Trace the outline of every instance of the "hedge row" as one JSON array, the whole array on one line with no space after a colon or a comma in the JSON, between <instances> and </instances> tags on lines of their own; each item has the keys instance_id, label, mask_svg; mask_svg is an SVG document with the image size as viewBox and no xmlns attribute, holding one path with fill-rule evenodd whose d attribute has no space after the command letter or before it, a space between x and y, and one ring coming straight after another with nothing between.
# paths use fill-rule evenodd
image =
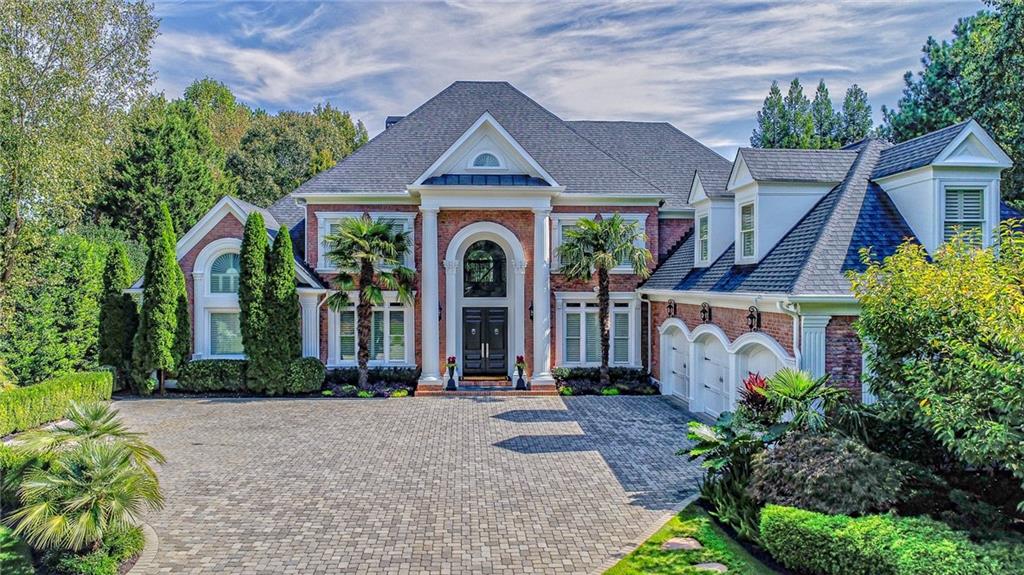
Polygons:
<instances>
[{"instance_id":1,"label":"hedge row","mask_svg":"<svg viewBox=\"0 0 1024 575\"><path fill-rule=\"evenodd\" d=\"M950 529L947 525L924 517L900 517L893 515L873 515L855 518L841 515L829 515L788 507L769 505L761 510L760 537L762 545L780 564L798 573L829 575L987 575L1024 572L1024 556L1020 553L1010 553L1001 545L985 547L972 543L964 533Z\"/></svg>"},{"instance_id":2,"label":"hedge row","mask_svg":"<svg viewBox=\"0 0 1024 575\"><path fill-rule=\"evenodd\" d=\"M244 360L192 360L178 373L177 388L183 391L196 392L243 392L250 391L247 382L248 362ZM265 385L265 393L272 395L284 393L308 393L320 391L325 378L324 366L317 357L303 357L293 361L289 367L284 381L275 382L271 385Z\"/></svg>"},{"instance_id":3,"label":"hedge row","mask_svg":"<svg viewBox=\"0 0 1024 575\"><path fill-rule=\"evenodd\" d=\"M18 388L0 393L0 436L37 427L50 422L62 419L73 402L92 402L110 399L113 383L112 373L108 371L75 373L58 376L39 384Z\"/></svg>"},{"instance_id":4,"label":"hedge row","mask_svg":"<svg viewBox=\"0 0 1024 575\"><path fill-rule=\"evenodd\" d=\"M649 374L644 369L624 367L609 367L609 373L611 384L607 387L600 385L600 369L588 367L566 368L554 368L552 373L560 389L568 388L572 395L594 395L598 394L607 395L653 395L658 393L658 389L651 383Z\"/></svg>"}]
</instances>

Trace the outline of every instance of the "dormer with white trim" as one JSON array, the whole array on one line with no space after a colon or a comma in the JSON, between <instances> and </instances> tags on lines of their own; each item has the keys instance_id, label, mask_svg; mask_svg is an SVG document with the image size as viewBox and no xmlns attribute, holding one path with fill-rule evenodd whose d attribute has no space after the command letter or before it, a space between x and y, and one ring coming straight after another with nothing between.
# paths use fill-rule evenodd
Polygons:
<instances>
[{"instance_id":1,"label":"dormer with white trim","mask_svg":"<svg viewBox=\"0 0 1024 575\"><path fill-rule=\"evenodd\" d=\"M874 181L885 190L917 238L930 254L957 231L977 230L983 247L992 245L1000 220L1000 173L1013 165L1011 159L976 121L970 120L903 142L883 151L873 174Z\"/></svg>"},{"instance_id":2,"label":"dormer with white trim","mask_svg":"<svg viewBox=\"0 0 1024 575\"><path fill-rule=\"evenodd\" d=\"M830 190L843 181L857 155L857 151L839 150L798 150L741 148L737 154L726 190L734 199L733 225L735 248L735 265L757 264Z\"/></svg>"},{"instance_id":3,"label":"dormer with white trim","mask_svg":"<svg viewBox=\"0 0 1024 575\"><path fill-rule=\"evenodd\" d=\"M694 209L694 226L695 240L694 267L708 267L713 263L726 251L733 240L734 220L733 196L725 191L724 184L718 185L710 180L705 183L702 179L699 172L695 172L691 185L688 202ZM708 179L706 173L704 180Z\"/></svg>"}]
</instances>

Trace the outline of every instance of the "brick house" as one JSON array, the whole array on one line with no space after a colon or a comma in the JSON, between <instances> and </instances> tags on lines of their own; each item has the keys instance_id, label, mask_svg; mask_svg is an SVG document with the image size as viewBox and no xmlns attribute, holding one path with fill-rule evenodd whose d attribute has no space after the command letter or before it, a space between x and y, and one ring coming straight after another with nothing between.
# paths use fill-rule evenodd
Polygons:
<instances>
[{"instance_id":1,"label":"brick house","mask_svg":"<svg viewBox=\"0 0 1024 575\"><path fill-rule=\"evenodd\" d=\"M367 213L411 234L414 246L405 263L417 272L415 303L406 306L391 293L375 312L370 345L372 365L420 367L420 389L440 388L446 355L458 357L459 377L505 378L513 373L515 355L526 356L529 378L536 390L554 386L553 367L598 365L599 353L595 285L568 281L560 274L556 249L566 228L582 217L619 213L645 230L654 273L645 283L624 266L612 275L611 364L648 368L664 393L680 397L695 411L715 414L731 407L740 381L749 370L768 375L783 366L798 366L815 374L832 373L836 381L859 392L860 345L851 328L858 309L843 273L858 267L857 250L866 246L883 256L910 237L932 250L957 226L982 229L986 243L1000 219L999 178L1010 159L973 120L895 146L869 139L840 150L818 151L741 149L732 163L667 123L564 121L505 82L456 82L405 116L388 118L386 129L358 151L265 209L226 197L178 242L178 257L187 278L192 311L195 359L243 357L238 321L237 280L242 223L255 210L261 210L270 234L290 233L294 239L304 355L319 357L329 368L355 365L355 310L331 310L325 304L335 270L325 256L325 238L342 220Z\"/></svg>"}]
</instances>

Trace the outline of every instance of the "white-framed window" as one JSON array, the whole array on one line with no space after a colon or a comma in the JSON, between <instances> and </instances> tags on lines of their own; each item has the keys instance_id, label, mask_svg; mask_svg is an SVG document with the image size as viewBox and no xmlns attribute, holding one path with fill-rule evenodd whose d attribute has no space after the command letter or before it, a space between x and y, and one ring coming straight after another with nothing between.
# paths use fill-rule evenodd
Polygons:
<instances>
[{"instance_id":1,"label":"white-framed window","mask_svg":"<svg viewBox=\"0 0 1024 575\"><path fill-rule=\"evenodd\" d=\"M331 250L327 237L337 232L345 219L363 217L361 212L318 212L317 216L318 224L318 241L319 249L317 265L317 271L325 272L336 271L336 267L325 254ZM376 221L387 222L394 231L407 232L409 241L409 250L404 257L404 266L413 269L415 264L414 253L414 247L415 242L414 231L415 212L371 212L370 216Z\"/></svg>"},{"instance_id":2,"label":"white-framed window","mask_svg":"<svg viewBox=\"0 0 1024 575\"><path fill-rule=\"evenodd\" d=\"M391 301L387 301L381 306L375 306L372 312L369 342L370 360L371 365L410 365L414 363L414 315L412 307L393 300L393 296ZM356 364L359 344L356 307L353 305L341 310L330 310L329 327L330 336L328 365L340 366Z\"/></svg>"},{"instance_id":3,"label":"white-framed window","mask_svg":"<svg viewBox=\"0 0 1024 575\"><path fill-rule=\"evenodd\" d=\"M698 244L697 248L698 252L698 261L703 262L707 262L709 259L709 216L706 214L700 216L698 220Z\"/></svg>"},{"instance_id":4,"label":"white-framed window","mask_svg":"<svg viewBox=\"0 0 1024 575\"><path fill-rule=\"evenodd\" d=\"M555 297L564 300L559 302L560 348L560 364L564 366L599 366L601 359L600 335L600 322L598 304L591 294L586 295L573 293ZM620 294L610 302L609 364L615 366L631 366L636 364L636 342L638 312L632 294Z\"/></svg>"},{"instance_id":5,"label":"white-framed window","mask_svg":"<svg viewBox=\"0 0 1024 575\"><path fill-rule=\"evenodd\" d=\"M755 258L755 222L754 203L751 202L740 206L740 238L741 258Z\"/></svg>"},{"instance_id":6,"label":"white-framed window","mask_svg":"<svg viewBox=\"0 0 1024 575\"><path fill-rule=\"evenodd\" d=\"M498 156L490 152L481 152L475 156L472 162L472 167L477 168L499 168L503 166Z\"/></svg>"},{"instance_id":7,"label":"white-framed window","mask_svg":"<svg viewBox=\"0 0 1024 575\"><path fill-rule=\"evenodd\" d=\"M955 235L959 233L974 233L974 239L980 246L984 241L985 221L984 198L985 190L981 188L948 188L944 190L945 196L943 226L943 241L948 241Z\"/></svg>"},{"instance_id":8,"label":"white-framed window","mask_svg":"<svg viewBox=\"0 0 1024 575\"><path fill-rule=\"evenodd\" d=\"M224 253L217 257L211 266L209 284L211 293L218 294L232 294L237 293L239 288L240 260L240 255L237 253Z\"/></svg>"},{"instance_id":9,"label":"white-framed window","mask_svg":"<svg viewBox=\"0 0 1024 575\"><path fill-rule=\"evenodd\" d=\"M593 219L597 214L566 214L554 213L552 217L552 252L551 256L552 266L552 273L559 273L560 263L558 255L558 248L562 243L567 231L575 227L577 221L583 218ZM646 227L647 213L618 213L624 221L636 224L640 231L646 233ZM612 269L610 273L619 274L633 274L632 262L625 258L617 267ZM641 239L635 242L635 246L646 248L646 242ZM603 218L610 218L614 213L601 213Z\"/></svg>"},{"instance_id":10,"label":"white-framed window","mask_svg":"<svg viewBox=\"0 0 1024 575\"><path fill-rule=\"evenodd\" d=\"M242 338L239 311L216 310L209 312L209 342L211 356L226 357L244 357L244 349Z\"/></svg>"}]
</instances>

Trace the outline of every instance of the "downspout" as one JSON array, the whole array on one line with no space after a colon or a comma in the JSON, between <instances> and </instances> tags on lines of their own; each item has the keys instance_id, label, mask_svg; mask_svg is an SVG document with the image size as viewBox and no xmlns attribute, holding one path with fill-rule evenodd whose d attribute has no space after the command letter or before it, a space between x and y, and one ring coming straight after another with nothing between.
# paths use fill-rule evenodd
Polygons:
<instances>
[{"instance_id":1,"label":"downspout","mask_svg":"<svg viewBox=\"0 0 1024 575\"><path fill-rule=\"evenodd\" d=\"M646 339L647 347L647 366L648 372L652 372L652 355L653 324L652 302L644 294L643 299L647 304L647 341Z\"/></svg>"},{"instance_id":2,"label":"downspout","mask_svg":"<svg viewBox=\"0 0 1024 575\"><path fill-rule=\"evenodd\" d=\"M788 302L779 301L776 304L779 311L793 318L793 326L792 345L794 357L796 364L796 369L801 369L802 361L802 354L800 344L800 320L799 305Z\"/></svg>"}]
</instances>

